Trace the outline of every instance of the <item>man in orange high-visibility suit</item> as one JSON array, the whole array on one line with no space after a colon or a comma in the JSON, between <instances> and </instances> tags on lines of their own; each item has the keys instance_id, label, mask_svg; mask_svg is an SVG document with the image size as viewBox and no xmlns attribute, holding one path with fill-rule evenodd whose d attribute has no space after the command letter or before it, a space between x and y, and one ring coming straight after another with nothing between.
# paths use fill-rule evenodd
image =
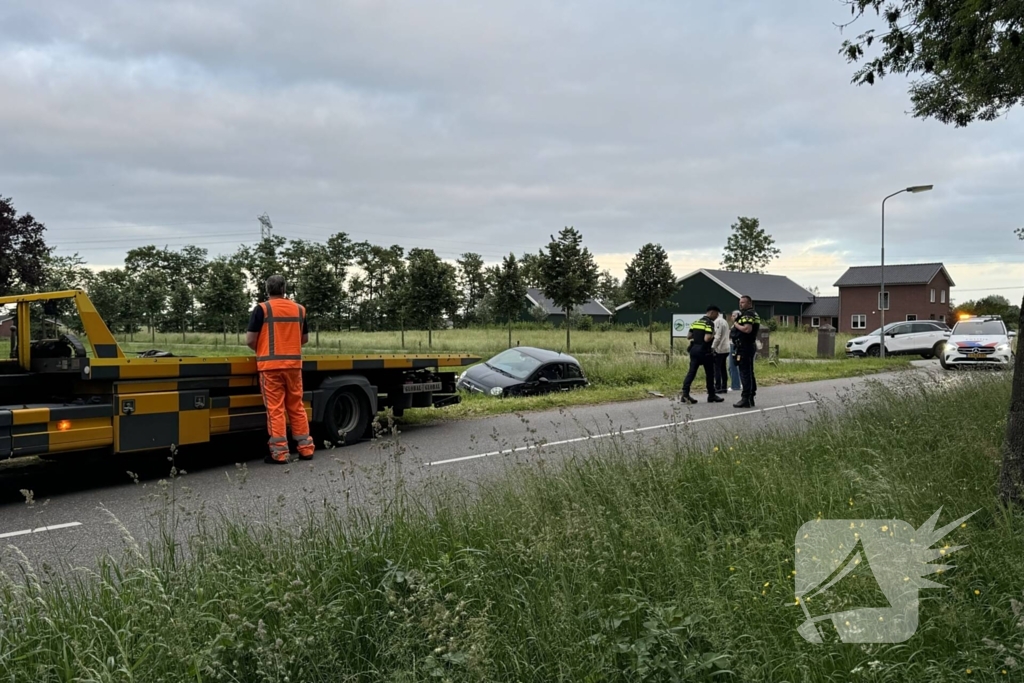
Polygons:
<instances>
[{"instance_id":1,"label":"man in orange high-visibility suit","mask_svg":"<svg viewBox=\"0 0 1024 683\"><path fill-rule=\"evenodd\" d=\"M285 279L279 275L273 275L266 280L267 301L256 306L251 315L246 337L247 345L256 352L261 389L268 418L269 446L270 452L265 462L286 465L289 461L289 447L287 437L287 426L290 422L292 435L297 443L300 459L309 460L313 458L314 443L310 435L308 421L303 402L302 363L302 346L309 341L304 307L285 297Z\"/></svg>"}]
</instances>

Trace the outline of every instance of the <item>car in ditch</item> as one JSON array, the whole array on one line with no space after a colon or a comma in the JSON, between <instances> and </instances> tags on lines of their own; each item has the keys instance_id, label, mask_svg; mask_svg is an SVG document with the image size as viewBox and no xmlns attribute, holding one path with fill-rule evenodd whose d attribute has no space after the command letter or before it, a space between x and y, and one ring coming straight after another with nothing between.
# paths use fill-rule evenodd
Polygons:
<instances>
[{"instance_id":1,"label":"car in ditch","mask_svg":"<svg viewBox=\"0 0 1024 683\"><path fill-rule=\"evenodd\" d=\"M918 355L926 359L941 355L945 347L946 342L950 335L950 329L944 322L928 320L898 322L886 324L884 334L886 356L905 355ZM876 357L880 355L880 330L876 329L869 334L852 339L846 343L846 356L851 357Z\"/></svg>"},{"instance_id":2,"label":"car in ditch","mask_svg":"<svg viewBox=\"0 0 1024 683\"><path fill-rule=\"evenodd\" d=\"M957 321L940 357L940 363L944 369L967 367L981 367L1010 368L1013 358L1012 341L1015 334L1007 329L1002 319L998 316L966 316Z\"/></svg>"},{"instance_id":3,"label":"car in ditch","mask_svg":"<svg viewBox=\"0 0 1024 683\"><path fill-rule=\"evenodd\" d=\"M472 366L458 377L456 388L462 391L497 397L527 396L559 391L566 391L587 386L588 380L579 362L572 356L555 351L531 347L514 347L500 353L480 364Z\"/></svg>"}]
</instances>

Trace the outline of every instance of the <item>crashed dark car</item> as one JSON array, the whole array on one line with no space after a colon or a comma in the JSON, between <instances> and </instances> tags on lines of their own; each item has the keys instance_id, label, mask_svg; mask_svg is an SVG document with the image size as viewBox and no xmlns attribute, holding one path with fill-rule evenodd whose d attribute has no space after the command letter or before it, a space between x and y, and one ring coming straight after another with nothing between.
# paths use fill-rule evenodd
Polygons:
<instances>
[{"instance_id":1,"label":"crashed dark car","mask_svg":"<svg viewBox=\"0 0 1024 683\"><path fill-rule=\"evenodd\" d=\"M457 386L459 390L498 397L505 396L526 396L573 389L586 386L588 381L578 361L573 357L558 352L530 347L516 347L502 352L483 363L469 368L458 379Z\"/></svg>"}]
</instances>

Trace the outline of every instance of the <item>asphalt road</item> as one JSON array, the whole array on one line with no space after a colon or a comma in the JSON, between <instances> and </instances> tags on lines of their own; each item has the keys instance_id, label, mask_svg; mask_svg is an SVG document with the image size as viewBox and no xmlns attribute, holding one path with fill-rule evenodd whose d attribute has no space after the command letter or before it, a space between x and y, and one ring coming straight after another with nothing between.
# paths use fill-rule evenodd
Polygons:
<instances>
[{"instance_id":1,"label":"asphalt road","mask_svg":"<svg viewBox=\"0 0 1024 683\"><path fill-rule=\"evenodd\" d=\"M125 552L127 535L143 547L169 529L177 542L187 541L202 509L207 519L222 513L253 521L286 524L297 523L305 510L328 506L370 513L389 498L399 482L412 492L439 482L454 480L470 489L498 478L511 466L547 466L567 457L587 457L596 444L634 445L669 439L706 440L722 433L746 433L767 427L798 428L823 405L839 406L837 399L860 392L870 379L903 385L929 373L928 367L872 377L770 387L759 390L756 410L736 410L731 405L739 396L730 393L725 403L685 406L669 398L412 426L390 437L318 453L314 461L282 466L265 465L263 440L218 442L214 445L176 454L173 464L185 472L169 477L169 454L68 462L8 461L0 469L0 547L8 545L1 564L9 571L22 553L36 568L94 567L98 556Z\"/></svg>"}]
</instances>

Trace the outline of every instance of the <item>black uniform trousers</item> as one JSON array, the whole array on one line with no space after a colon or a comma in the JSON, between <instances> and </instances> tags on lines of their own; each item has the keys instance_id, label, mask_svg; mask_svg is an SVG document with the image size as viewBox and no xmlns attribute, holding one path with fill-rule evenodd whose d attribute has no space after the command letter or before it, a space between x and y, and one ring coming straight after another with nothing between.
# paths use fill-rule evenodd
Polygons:
<instances>
[{"instance_id":1,"label":"black uniform trousers","mask_svg":"<svg viewBox=\"0 0 1024 683\"><path fill-rule=\"evenodd\" d=\"M755 398L757 387L754 366L754 359L756 352L756 347L752 345L750 346L742 346L736 348L737 364L740 375L741 381L742 399Z\"/></svg>"},{"instance_id":2,"label":"black uniform trousers","mask_svg":"<svg viewBox=\"0 0 1024 683\"><path fill-rule=\"evenodd\" d=\"M689 395L692 383L700 367L704 369L709 398L716 397L715 380L715 367L714 354L706 347L702 347L698 349L693 349L689 352L690 358L689 368L683 383L682 391L684 395Z\"/></svg>"},{"instance_id":3,"label":"black uniform trousers","mask_svg":"<svg viewBox=\"0 0 1024 683\"><path fill-rule=\"evenodd\" d=\"M729 385L729 378L727 366L727 362L729 355L728 353L714 353L715 385L716 393L726 393Z\"/></svg>"}]
</instances>

